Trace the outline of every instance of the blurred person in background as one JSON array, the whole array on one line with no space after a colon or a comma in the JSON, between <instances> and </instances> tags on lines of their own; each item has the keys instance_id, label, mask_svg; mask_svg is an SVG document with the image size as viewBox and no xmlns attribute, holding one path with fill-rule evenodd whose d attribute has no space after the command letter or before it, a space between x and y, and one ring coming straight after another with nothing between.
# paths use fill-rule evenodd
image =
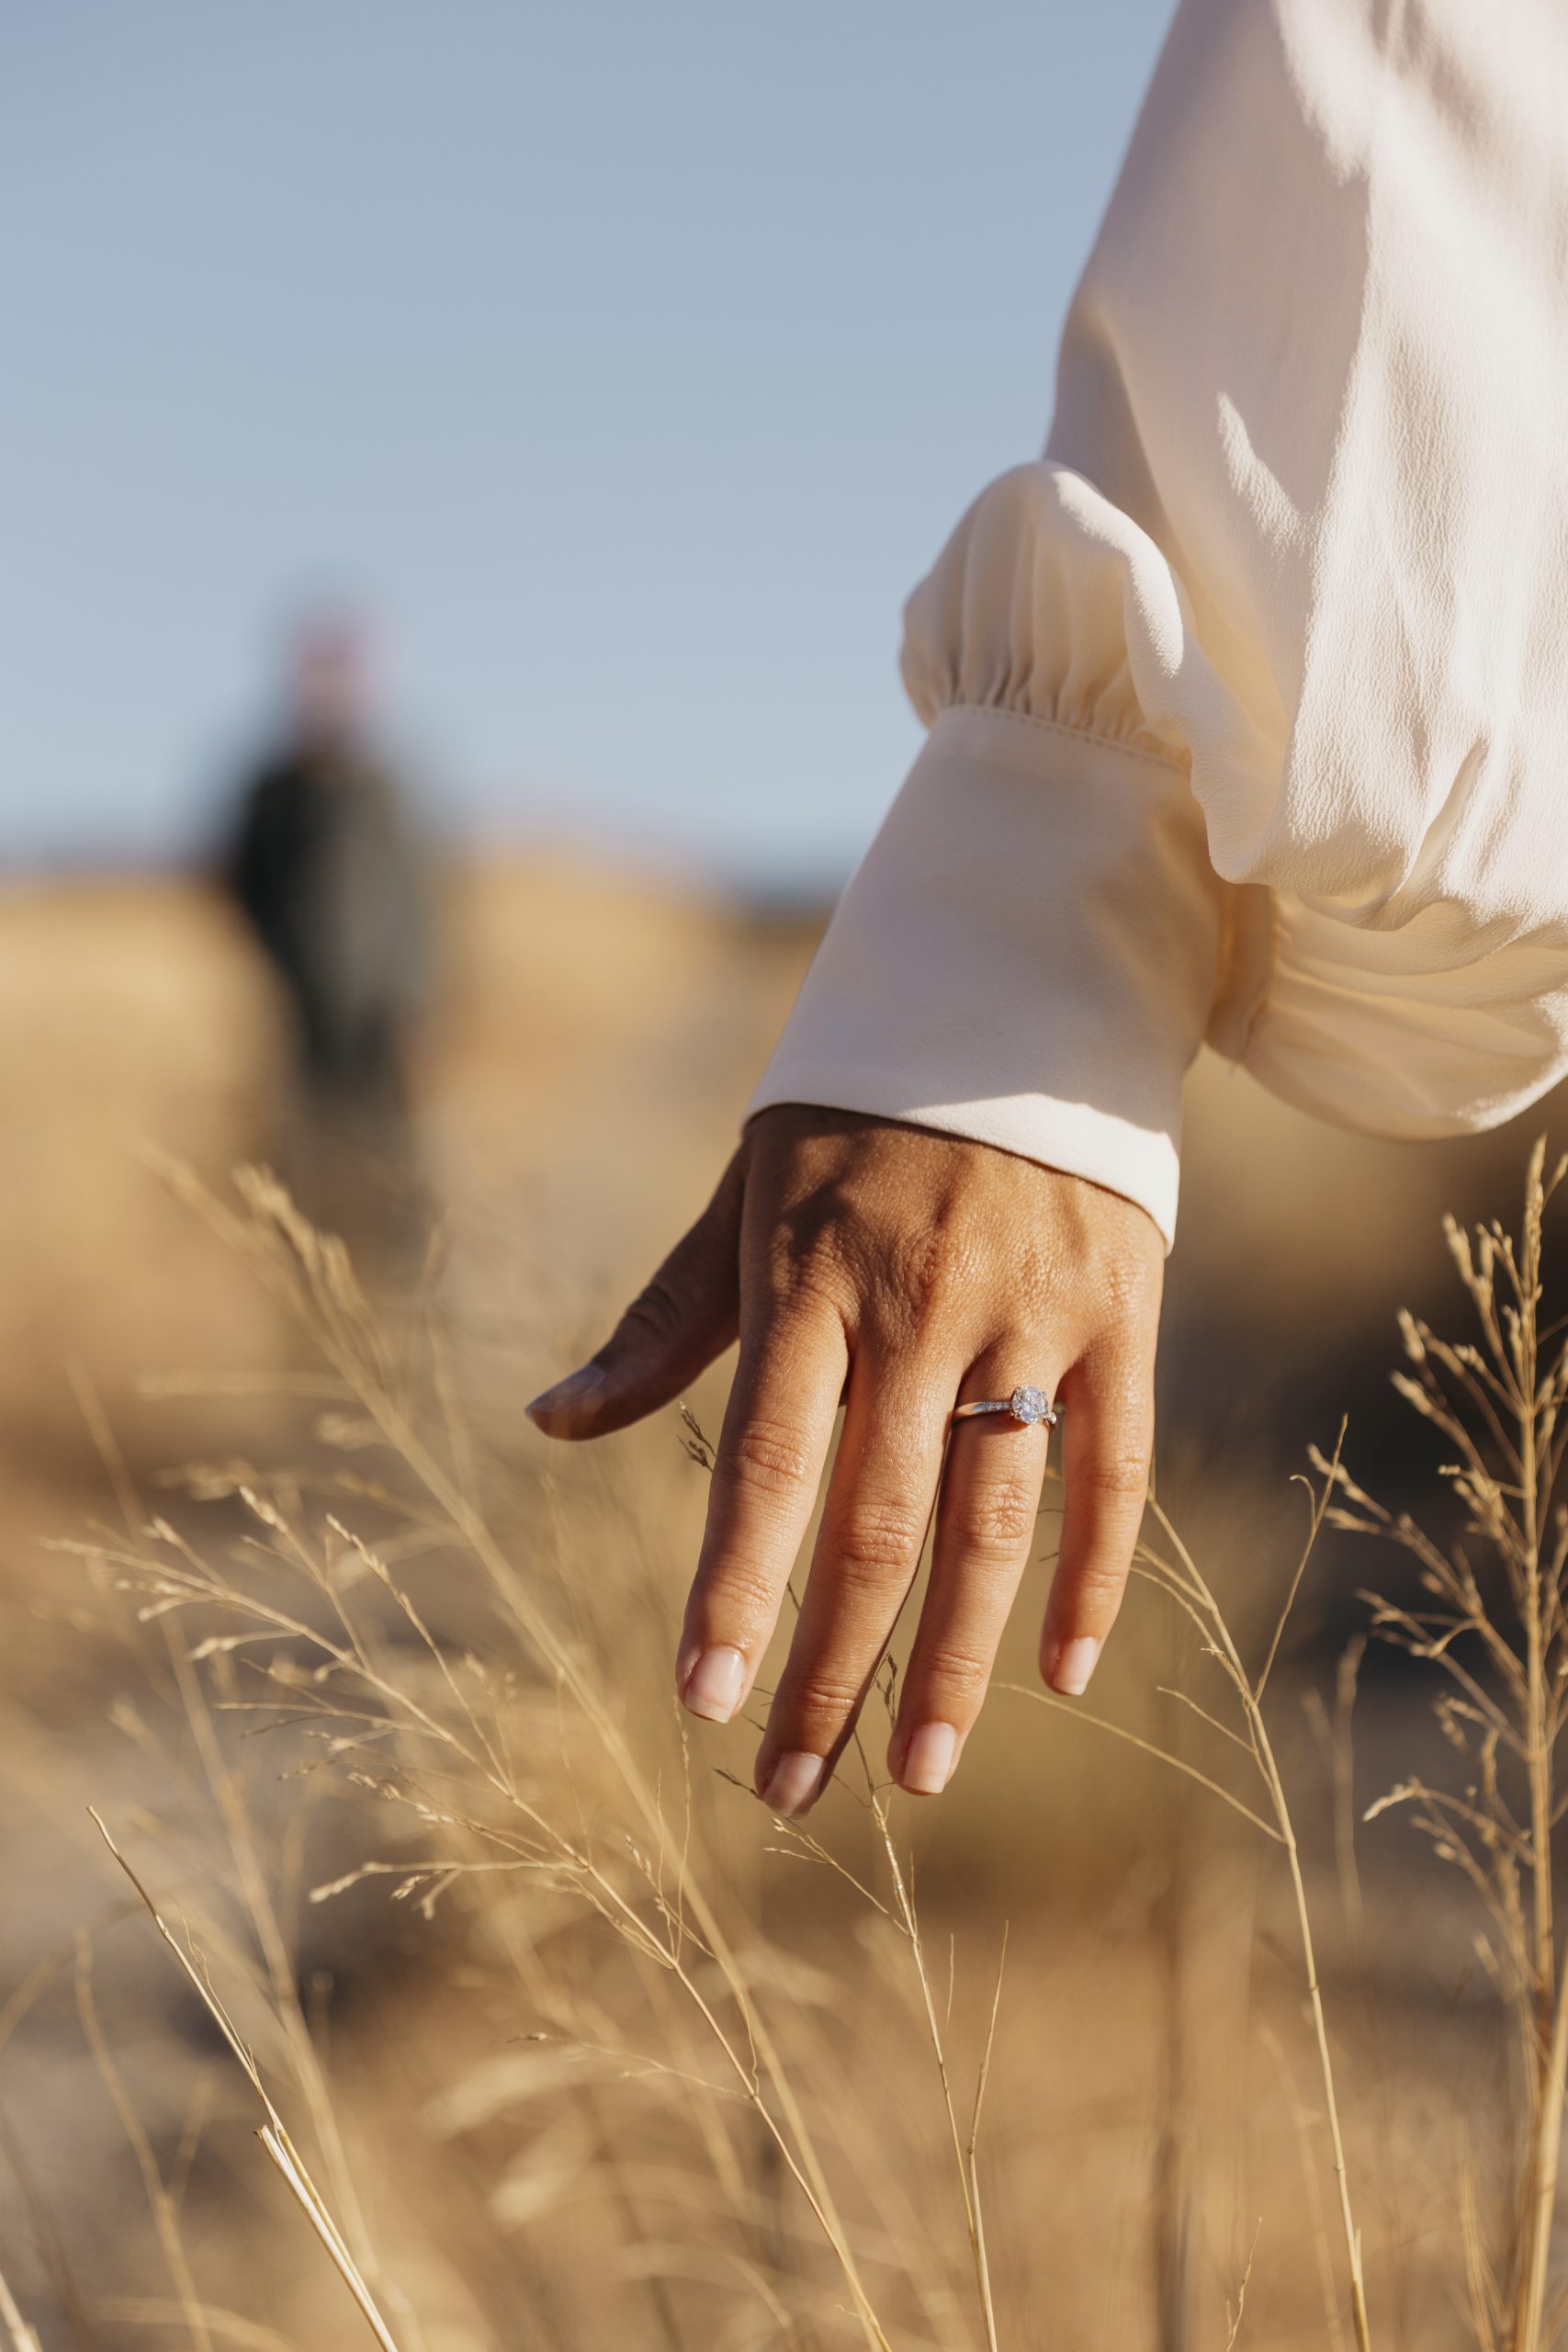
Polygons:
<instances>
[{"instance_id":1,"label":"blurred person in background","mask_svg":"<svg viewBox=\"0 0 1568 2352\"><path fill-rule=\"evenodd\" d=\"M370 713L368 650L363 626L342 614L313 620L299 633L291 651L287 715L277 740L242 786L227 869L228 886L283 985L290 1012L309 1144L303 1190L315 1193L312 1210L338 1227L365 1227L367 1179L381 1193L410 1183L411 1148L407 1113L407 1060L412 1025L425 999L430 967L430 909L423 846L404 788L375 742Z\"/></svg>"},{"instance_id":2,"label":"blurred person in background","mask_svg":"<svg viewBox=\"0 0 1568 2352\"><path fill-rule=\"evenodd\" d=\"M350 618L336 616L306 627L293 649L288 715L279 741L243 786L229 871L232 892L287 989L306 1086L322 1105L395 1119L404 1109L406 1033L424 994L428 966L427 912L420 848L401 786L374 746L367 720L367 656L363 631Z\"/></svg>"},{"instance_id":3,"label":"blurred person in background","mask_svg":"<svg viewBox=\"0 0 1568 2352\"><path fill-rule=\"evenodd\" d=\"M1162 1264L1175 1229L1183 1076L1204 1039L1286 1100L1343 1125L1409 1139L1493 1126L1538 1099L1568 1068L1568 11L1543 0L1490 12L1463 0L1182 0L1065 330L1046 448L981 492L906 609L905 678L930 738L831 922L713 1203L596 1356L529 1408L549 1435L592 1439L664 1405L738 1337L740 1351L675 1673L687 1709L724 1724L748 1706L845 1408L813 1563L754 1766L757 1791L777 1813L805 1813L831 1777L935 1525L930 1586L899 1687L887 1770L907 1791L935 1794L957 1768L1036 1535L1049 1430L1060 1401L1066 1501L1039 1660L1058 1694L1084 1691L1117 1615L1147 1493ZM998 224L1025 255L1048 220Z\"/></svg>"}]
</instances>

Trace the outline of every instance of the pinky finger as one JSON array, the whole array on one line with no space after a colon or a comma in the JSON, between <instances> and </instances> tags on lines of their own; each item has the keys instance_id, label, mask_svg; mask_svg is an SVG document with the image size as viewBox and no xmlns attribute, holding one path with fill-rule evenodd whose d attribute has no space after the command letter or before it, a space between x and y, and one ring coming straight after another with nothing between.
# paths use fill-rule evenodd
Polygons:
<instances>
[{"instance_id":1,"label":"pinky finger","mask_svg":"<svg viewBox=\"0 0 1568 2352\"><path fill-rule=\"evenodd\" d=\"M1045 1681L1063 1696L1081 1696L1095 1670L1123 1598L1146 1499L1153 1436L1152 1374L1149 1366L1122 1361L1100 1368L1086 1359L1064 1388L1063 1464L1066 1490L1060 1552L1045 1615L1040 1665Z\"/></svg>"}]
</instances>

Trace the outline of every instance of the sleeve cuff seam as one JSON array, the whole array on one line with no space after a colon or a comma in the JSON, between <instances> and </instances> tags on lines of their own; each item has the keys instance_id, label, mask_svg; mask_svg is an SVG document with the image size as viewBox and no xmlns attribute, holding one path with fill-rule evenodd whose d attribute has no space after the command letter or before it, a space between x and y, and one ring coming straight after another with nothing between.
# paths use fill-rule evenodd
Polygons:
<instances>
[{"instance_id":1,"label":"sleeve cuff seam","mask_svg":"<svg viewBox=\"0 0 1568 2352\"><path fill-rule=\"evenodd\" d=\"M1184 751L1163 752L1114 736L1103 734L1007 706L955 700L943 704L933 718L932 728L948 713L970 713L1063 737L1182 774L1190 772L1190 755Z\"/></svg>"}]
</instances>

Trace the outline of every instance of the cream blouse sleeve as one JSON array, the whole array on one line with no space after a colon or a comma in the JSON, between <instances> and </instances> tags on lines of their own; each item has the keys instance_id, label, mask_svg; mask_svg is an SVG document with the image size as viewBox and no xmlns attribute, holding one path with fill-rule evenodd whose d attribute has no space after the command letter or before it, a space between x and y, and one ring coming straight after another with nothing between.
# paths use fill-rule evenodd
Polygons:
<instances>
[{"instance_id":1,"label":"cream blouse sleeve","mask_svg":"<svg viewBox=\"0 0 1568 2352\"><path fill-rule=\"evenodd\" d=\"M839 908L752 1108L788 1100L873 1112L981 1139L1127 1193L1169 1234L1175 1216L1181 1079L1202 1037L1215 988L1222 907L1181 751L1145 723L1134 687L1122 613L1125 587L1115 548L1083 545L1070 517L1087 486L1042 465L1008 475L982 496L909 605L904 671L930 738Z\"/></svg>"},{"instance_id":2,"label":"cream blouse sleeve","mask_svg":"<svg viewBox=\"0 0 1568 2352\"><path fill-rule=\"evenodd\" d=\"M1538 1096L1568 1065L1568 15L1555 0L1514 0L1506 29L1468 0L1183 0L1065 331L1046 453L994 482L973 505L908 607L904 675L930 738L838 910L751 1108L797 1100L874 1113L976 1137L1121 1192L1173 1233L1183 1075L1205 1035L1288 1099L1344 1123L1411 1137L1492 1124Z\"/></svg>"}]
</instances>

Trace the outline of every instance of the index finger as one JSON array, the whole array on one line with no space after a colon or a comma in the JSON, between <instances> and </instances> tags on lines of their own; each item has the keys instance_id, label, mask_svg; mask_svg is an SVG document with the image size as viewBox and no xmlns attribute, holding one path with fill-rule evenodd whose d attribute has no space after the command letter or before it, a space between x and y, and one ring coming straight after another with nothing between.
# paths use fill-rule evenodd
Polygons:
<instances>
[{"instance_id":1,"label":"index finger","mask_svg":"<svg viewBox=\"0 0 1568 2352\"><path fill-rule=\"evenodd\" d=\"M825 1301L742 1289L740 1357L715 1461L708 1514L696 1575L690 1593L677 1666L678 1688L687 1710L712 1722L728 1722L741 1706L755 1679L816 1502L847 1368L848 1346L841 1319Z\"/></svg>"}]
</instances>

